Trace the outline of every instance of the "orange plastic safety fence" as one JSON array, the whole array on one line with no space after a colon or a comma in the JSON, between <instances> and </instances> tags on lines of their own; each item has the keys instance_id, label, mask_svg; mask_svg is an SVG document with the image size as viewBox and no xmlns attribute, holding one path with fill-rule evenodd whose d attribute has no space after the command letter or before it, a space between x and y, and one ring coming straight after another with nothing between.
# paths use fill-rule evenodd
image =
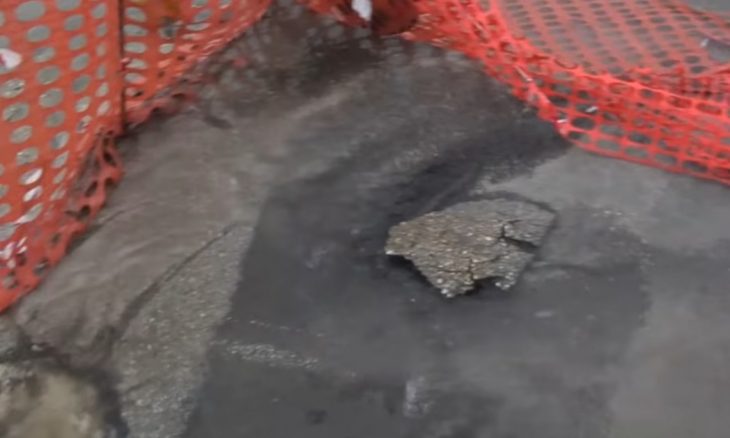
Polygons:
<instances>
[{"instance_id":1,"label":"orange plastic safety fence","mask_svg":"<svg viewBox=\"0 0 730 438\"><path fill-rule=\"evenodd\" d=\"M405 37L429 42L445 48L460 51L483 62L487 72L510 86L515 94L535 106L542 117L554 123L558 131L582 147L595 152L730 184L730 14L700 12L679 0L437 0L413 0L420 13L418 22ZM358 21L342 15L338 0L313 0L308 4L316 11L333 14L343 21L352 23Z\"/></svg>"},{"instance_id":2,"label":"orange plastic safety fence","mask_svg":"<svg viewBox=\"0 0 730 438\"><path fill-rule=\"evenodd\" d=\"M266 11L269 0L1 0L0 7L0 134L4 145L0 152L0 312L41 282L48 269L64 256L73 238L83 232L105 201L108 187L121 177L121 170L112 140L123 130L125 121L136 123L148 117L152 109L165 104L178 92L188 70L244 31Z\"/></svg>"},{"instance_id":3,"label":"orange plastic safety fence","mask_svg":"<svg viewBox=\"0 0 730 438\"><path fill-rule=\"evenodd\" d=\"M120 127L121 101L121 81L118 76L119 52L115 37L118 26L117 2L113 0L4 0L0 5L0 98L2 148L0 152L0 309L7 306L38 283L49 266L59 261L73 236L84 230L87 218L94 214L104 201L106 185L117 180L120 173L110 145L111 137Z\"/></svg>"},{"instance_id":4,"label":"orange plastic safety fence","mask_svg":"<svg viewBox=\"0 0 730 438\"><path fill-rule=\"evenodd\" d=\"M125 92L125 103L130 123L137 123L147 118L153 109L170 104L176 93L186 93L179 86L181 80L192 67L206 57L220 49L259 19L266 10L271 0L124 0L124 17L123 30L124 34Z\"/></svg>"}]
</instances>

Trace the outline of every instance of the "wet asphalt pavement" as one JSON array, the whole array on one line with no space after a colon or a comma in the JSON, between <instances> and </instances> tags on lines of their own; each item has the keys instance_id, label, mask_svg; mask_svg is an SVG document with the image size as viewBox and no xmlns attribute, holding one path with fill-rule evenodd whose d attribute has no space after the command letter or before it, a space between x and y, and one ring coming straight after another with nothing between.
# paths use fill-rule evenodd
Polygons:
<instances>
[{"instance_id":1,"label":"wet asphalt pavement","mask_svg":"<svg viewBox=\"0 0 730 438\"><path fill-rule=\"evenodd\" d=\"M730 379L725 366L730 355L730 301L725 290L728 282L730 192L721 186L577 152L472 65L462 60L397 41L378 44L348 36L333 44L318 42L312 56L295 71L278 73L273 96L285 103L291 93L331 102L286 139L292 154L284 159L278 184L263 206L251 245L241 259L239 283L229 313L209 348L207 379L197 399L185 437L374 437L435 438L722 437L730 424ZM406 263L387 257L383 250L388 229L399 222L461 201L508 196L540 203L557 212L557 224L518 285L508 293L486 286L473 295L447 301Z\"/></svg>"}]
</instances>

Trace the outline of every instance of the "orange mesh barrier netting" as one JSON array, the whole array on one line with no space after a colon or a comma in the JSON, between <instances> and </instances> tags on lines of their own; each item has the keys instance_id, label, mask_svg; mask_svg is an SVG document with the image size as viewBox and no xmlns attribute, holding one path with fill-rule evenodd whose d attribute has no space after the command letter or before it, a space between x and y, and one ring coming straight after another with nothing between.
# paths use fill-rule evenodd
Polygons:
<instances>
[{"instance_id":1,"label":"orange mesh barrier netting","mask_svg":"<svg viewBox=\"0 0 730 438\"><path fill-rule=\"evenodd\" d=\"M405 37L461 52L484 63L486 71L511 87L516 96L537 107L540 116L554 123L557 130L583 148L606 155L730 183L730 74L730 14L698 11L678 0L452 0L415 1L420 14L418 22ZM343 16L337 0L314 0L310 7L321 13L330 13L349 23L358 22L351 16Z\"/></svg>"},{"instance_id":2,"label":"orange mesh barrier netting","mask_svg":"<svg viewBox=\"0 0 730 438\"><path fill-rule=\"evenodd\" d=\"M0 155L0 310L4 309L39 283L49 268L64 256L72 239L84 231L105 200L108 186L120 178L121 172L112 142L114 135L121 133L125 121L140 122L157 106L164 105L174 96L170 85L180 80L187 70L237 36L261 16L270 0L4 0L0 4L0 61L0 107L3 116L0 133L5 142Z\"/></svg>"},{"instance_id":3,"label":"orange mesh barrier netting","mask_svg":"<svg viewBox=\"0 0 730 438\"><path fill-rule=\"evenodd\" d=\"M268 0L6 0L0 6L0 107L3 117L0 132L6 143L0 155L0 309L5 308L39 283L48 268L62 259L73 237L82 232L106 199L107 187L118 180L121 173L111 140L128 124L144 121L155 108L167 105L183 92L188 71L252 25L267 10ZM554 123L557 130L583 148L603 154L730 183L730 113L728 94L730 82L730 18L728 14L697 11L677 0L415 0L418 22L403 36L461 52L482 62L487 72L510 87L515 95L536 107L540 116ZM342 14L341 0L314 0L307 2L314 11L334 15L351 25L362 21Z\"/></svg>"},{"instance_id":4,"label":"orange mesh barrier netting","mask_svg":"<svg viewBox=\"0 0 730 438\"><path fill-rule=\"evenodd\" d=\"M136 123L145 120L154 108L168 104L174 93L170 86L177 83L200 60L219 50L258 20L268 7L271 0L127 0L124 2L123 44L125 71L125 104L129 122ZM175 92L185 92L179 89Z\"/></svg>"},{"instance_id":5,"label":"orange mesh barrier netting","mask_svg":"<svg viewBox=\"0 0 730 438\"><path fill-rule=\"evenodd\" d=\"M121 174L110 146L111 136L121 129L121 81L117 73L120 63L117 35L118 23L117 1L111 0L82 1L78 0L30 1L6 0L0 5L0 47L4 48L0 78L0 95L3 120L0 129L3 146L0 150L0 222L0 310L36 285L47 269L62 258L73 236L83 231L89 219L102 206L107 185L117 180Z\"/></svg>"}]
</instances>

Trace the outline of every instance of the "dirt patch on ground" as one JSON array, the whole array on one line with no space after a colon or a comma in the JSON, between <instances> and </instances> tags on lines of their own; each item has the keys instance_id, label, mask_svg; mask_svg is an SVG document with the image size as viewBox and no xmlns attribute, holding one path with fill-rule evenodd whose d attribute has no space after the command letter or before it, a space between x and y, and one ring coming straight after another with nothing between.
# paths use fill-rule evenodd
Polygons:
<instances>
[{"instance_id":1,"label":"dirt patch on ground","mask_svg":"<svg viewBox=\"0 0 730 438\"><path fill-rule=\"evenodd\" d=\"M119 438L127 435L115 419L115 410L108 399L108 395L92 381L46 363L21 362L13 364L0 364L0 436L7 438Z\"/></svg>"}]
</instances>

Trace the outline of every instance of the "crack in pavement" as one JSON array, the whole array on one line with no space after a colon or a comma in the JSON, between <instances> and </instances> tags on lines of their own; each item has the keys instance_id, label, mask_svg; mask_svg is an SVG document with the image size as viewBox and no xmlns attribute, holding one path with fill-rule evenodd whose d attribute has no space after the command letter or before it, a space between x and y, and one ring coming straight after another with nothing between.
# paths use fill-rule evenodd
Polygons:
<instances>
[{"instance_id":1,"label":"crack in pavement","mask_svg":"<svg viewBox=\"0 0 730 438\"><path fill-rule=\"evenodd\" d=\"M208 248L231 233L236 227L243 224L239 221L235 221L226 226L216 235L191 252L179 262L171 266L159 276L135 298L131 302L125 309L116 325L100 332L92 344L94 346L90 350L99 352L98 363L102 363L108 360L112 353L115 343L124 336L131 322L151 299L156 295L164 284L173 278Z\"/></svg>"}]
</instances>

